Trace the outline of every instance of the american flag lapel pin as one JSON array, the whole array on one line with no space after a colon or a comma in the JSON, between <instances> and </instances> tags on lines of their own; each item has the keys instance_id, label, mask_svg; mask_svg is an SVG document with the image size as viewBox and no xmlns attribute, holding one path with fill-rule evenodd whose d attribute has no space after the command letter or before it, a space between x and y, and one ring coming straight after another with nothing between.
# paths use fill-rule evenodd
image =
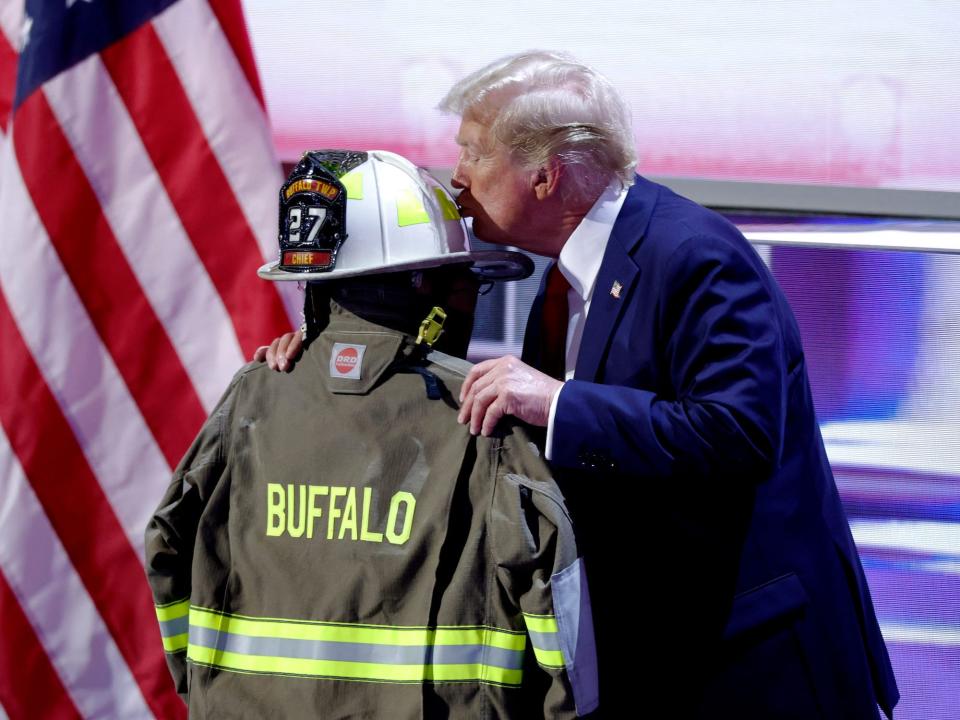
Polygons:
<instances>
[{"instance_id":1,"label":"american flag lapel pin","mask_svg":"<svg viewBox=\"0 0 960 720\"><path fill-rule=\"evenodd\" d=\"M618 281L614 281L612 286L610 290L610 295L615 299L619 299L623 285Z\"/></svg>"}]
</instances>

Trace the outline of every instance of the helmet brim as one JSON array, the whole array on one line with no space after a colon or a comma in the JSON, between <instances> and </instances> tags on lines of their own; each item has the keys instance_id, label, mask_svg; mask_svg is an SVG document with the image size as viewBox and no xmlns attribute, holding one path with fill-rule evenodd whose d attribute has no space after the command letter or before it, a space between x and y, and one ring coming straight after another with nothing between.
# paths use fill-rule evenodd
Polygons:
<instances>
[{"instance_id":1,"label":"helmet brim","mask_svg":"<svg viewBox=\"0 0 960 720\"><path fill-rule=\"evenodd\" d=\"M454 264L469 264L472 271L482 279L504 281L525 279L534 272L534 263L529 257L522 253L514 251L483 250L485 251L456 252L436 257L406 260L388 264L380 264L375 266L333 270L322 272L295 272L279 269L279 261L263 265L258 271L259 278L274 281L329 281L346 278L423 269Z\"/></svg>"}]
</instances>

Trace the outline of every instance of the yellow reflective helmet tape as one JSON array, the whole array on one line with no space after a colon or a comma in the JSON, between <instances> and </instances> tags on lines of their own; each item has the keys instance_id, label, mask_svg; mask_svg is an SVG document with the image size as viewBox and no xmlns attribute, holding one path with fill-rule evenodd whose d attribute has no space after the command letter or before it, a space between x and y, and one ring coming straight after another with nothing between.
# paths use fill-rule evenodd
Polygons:
<instances>
[{"instance_id":1,"label":"yellow reflective helmet tape","mask_svg":"<svg viewBox=\"0 0 960 720\"><path fill-rule=\"evenodd\" d=\"M443 217L444 220L457 220L461 217L456 205L441 188L435 187L434 193L442 209Z\"/></svg>"},{"instance_id":2,"label":"yellow reflective helmet tape","mask_svg":"<svg viewBox=\"0 0 960 720\"><path fill-rule=\"evenodd\" d=\"M358 169L354 169L339 178L340 183L344 186L348 199L359 200L363 199L363 174Z\"/></svg>"},{"instance_id":3,"label":"yellow reflective helmet tape","mask_svg":"<svg viewBox=\"0 0 960 720\"><path fill-rule=\"evenodd\" d=\"M559 643L559 630L555 615L535 615L524 613L524 617L530 637L536 659L540 665L552 668L565 668L565 661Z\"/></svg>"},{"instance_id":4,"label":"yellow reflective helmet tape","mask_svg":"<svg viewBox=\"0 0 960 720\"><path fill-rule=\"evenodd\" d=\"M403 227L418 224L429 223L430 219L420 196L409 188L405 188L397 193L396 200L398 226Z\"/></svg>"}]
</instances>

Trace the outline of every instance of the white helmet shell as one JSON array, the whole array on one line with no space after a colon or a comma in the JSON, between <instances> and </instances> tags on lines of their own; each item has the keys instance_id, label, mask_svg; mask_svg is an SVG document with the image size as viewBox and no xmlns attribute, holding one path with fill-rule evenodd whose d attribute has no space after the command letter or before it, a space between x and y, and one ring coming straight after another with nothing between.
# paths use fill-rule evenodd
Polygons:
<instances>
[{"instance_id":1,"label":"white helmet shell","mask_svg":"<svg viewBox=\"0 0 960 720\"><path fill-rule=\"evenodd\" d=\"M393 152L374 150L366 153L367 159L338 179L347 192L346 209L346 234L334 256L334 264L330 269L300 271L280 268L280 260L260 267L258 276L270 280L321 281L428 268L457 263L470 263L473 271L483 278L494 280L513 280L528 277L533 271L533 262L523 253L503 250L470 250L471 234L453 199L440 182L427 172ZM283 235L285 218L281 209L281 235Z\"/></svg>"}]
</instances>

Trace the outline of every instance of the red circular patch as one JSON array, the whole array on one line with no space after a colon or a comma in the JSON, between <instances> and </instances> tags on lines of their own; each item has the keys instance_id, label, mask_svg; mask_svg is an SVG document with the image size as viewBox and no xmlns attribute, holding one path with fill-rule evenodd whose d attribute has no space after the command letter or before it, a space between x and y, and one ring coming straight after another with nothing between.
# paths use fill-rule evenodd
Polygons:
<instances>
[{"instance_id":1,"label":"red circular patch","mask_svg":"<svg viewBox=\"0 0 960 720\"><path fill-rule=\"evenodd\" d=\"M335 359L335 367L337 371L343 374L348 373L355 368L358 362L358 353L356 349L352 348L345 348L339 352Z\"/></svg>"}]
</instances>

